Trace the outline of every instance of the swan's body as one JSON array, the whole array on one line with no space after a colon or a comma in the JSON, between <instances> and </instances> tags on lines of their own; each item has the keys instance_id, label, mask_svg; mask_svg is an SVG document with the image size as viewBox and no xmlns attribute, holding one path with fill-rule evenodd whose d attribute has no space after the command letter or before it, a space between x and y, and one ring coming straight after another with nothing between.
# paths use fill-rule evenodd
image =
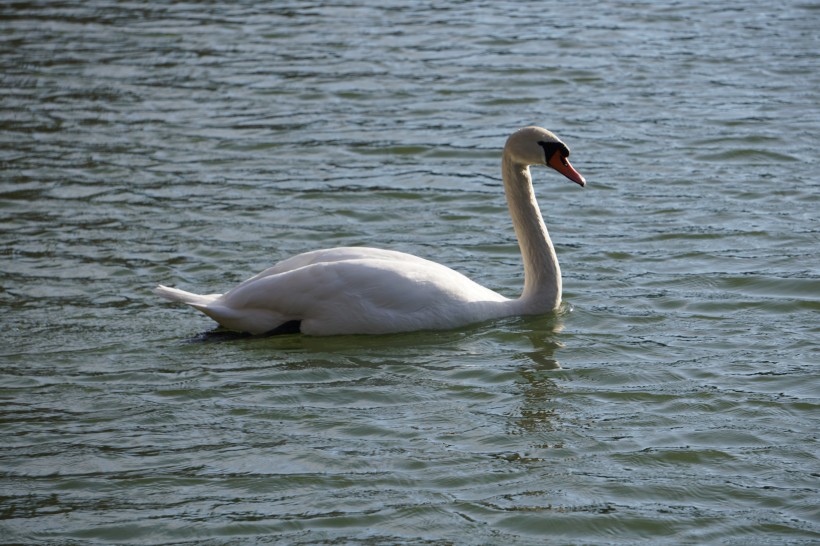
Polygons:
<instances>
[{"instance_id":1,"label":"swan's body","mask_svg":"<svg viewBox=\"0 0 820 546\"><path fill-rule=\"evenodd\" d=\"M344 247L308 252L285 260L247 280L225 294L199 295L163 286L157 287L156 292L167 299L187 304L205 313L227 329L255 334L296 330L313 335L352 334L374 334L431 329L448 329L499 317L550 312L557 308L561 300L561 276L556 255L534 195L529 169L532 164L548 165L582 186L586 181L568 164L569 149L550 132L537 127L528 127L511 134L504 149L502 175L508 203L525 266L525 288L519 299L509 299L440 264L405 253L364 247Z\"/></svg>"}]
</instances>

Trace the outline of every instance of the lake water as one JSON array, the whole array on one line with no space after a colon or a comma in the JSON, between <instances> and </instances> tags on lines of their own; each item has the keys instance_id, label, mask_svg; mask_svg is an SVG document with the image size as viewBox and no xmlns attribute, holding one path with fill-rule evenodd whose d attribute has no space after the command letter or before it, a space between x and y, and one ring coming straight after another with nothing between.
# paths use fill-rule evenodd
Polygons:
<instances>
[{"instance_id":1,"label":"lake water","mask_svg":"<svg viewBox=\"0 0 820 546\"><path fill-rule=\"evenodd\" d=\"M820 542L818 439L820 306L820 180L818 176L820 8L811 2L414 2L89 2L8 2L0 5L0 222L3 327L0 333L0 542L26 544L814 544ZM564 270L565 308L556 316L513 318L456 330L384 336L237 338L209 334L213 322L190 309L168 305L150 293L158 282L205 293L222 291L281 259L310 249L364 244L406 251L444 263L511 297L523 286L521 263L499 182L501 149L508 133L528 123L548 127L570 144L573 164L590 182L585 190L544 169L534 171L535 187Z\"/></svg>"}]
</instances>

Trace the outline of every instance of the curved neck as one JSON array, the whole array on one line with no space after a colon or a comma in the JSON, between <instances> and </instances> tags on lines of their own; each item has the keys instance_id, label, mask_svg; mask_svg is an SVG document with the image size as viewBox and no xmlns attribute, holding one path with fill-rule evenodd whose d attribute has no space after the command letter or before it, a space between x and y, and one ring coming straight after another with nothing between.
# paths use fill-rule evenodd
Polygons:
<instances>
[{"instance_id":1,"label":"curved neck","mask_svg":"<svg viewBox=\"0 0 820 546\"><path fill-rule=\"evenodd\" d=\"M560 270L556 254L534 194L529 167L515 162L505 153L502 163L502 175L507 201L523 260L525 273L524 291L518 301L522 308L523 313L542 313L551 311L557 308L561 302L562 284Z\"/></svg>"}]
</instances>

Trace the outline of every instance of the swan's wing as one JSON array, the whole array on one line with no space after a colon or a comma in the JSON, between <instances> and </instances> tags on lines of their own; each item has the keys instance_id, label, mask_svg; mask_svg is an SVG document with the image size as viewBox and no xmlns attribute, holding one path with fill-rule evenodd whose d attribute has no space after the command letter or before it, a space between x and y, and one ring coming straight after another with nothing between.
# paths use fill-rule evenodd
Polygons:
<instances>
[{"instance_id":1,"label":"swan's wing","mask_svg":"<svg viewBox=\"0 0 820 546\"><path fill-rule=\"evenodd\" d=\"M255 277L238 286L207 307L212 311L218 306L235 321L229 324L208 312L226 327L258 333L268 331L287 321L298 320L302 322L302 331L311 334L377 333L436 328L449 328L488 318L493 314L489 309L506 298L475 283L466 277L444 266L408 255L413 259L405 259L392 255L387 259L375 259L372 254L367 258L312 262L302 267Z\"/></svg>"},{"instance_id":2,"label":"swan's wing","mask_svg":"<svg viewBox=\"0 0 820 546\"><path fill-rule=\"evenodd\" d=\"M260 278L278 274L302 268L313 264L357 260L371 260L369 259L403 262L426 263L434 263L419 257L406 253L369 247L337 247L312 251L300 254L281 261L244 282L254 281Z\"/></svg>"}]
</instances>

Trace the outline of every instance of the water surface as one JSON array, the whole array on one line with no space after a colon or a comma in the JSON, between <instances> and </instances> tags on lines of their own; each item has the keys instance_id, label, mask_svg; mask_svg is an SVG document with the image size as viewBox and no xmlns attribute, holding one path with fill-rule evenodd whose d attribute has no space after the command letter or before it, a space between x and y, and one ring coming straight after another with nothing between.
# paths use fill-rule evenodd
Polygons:
<instances>
[{"instance_id":1,"label":"water surface","mask_svg":"<svg viewBox=\"0 0 820 546\"><path fill-rule=\"evenodd\" d=\"M90 544L534 544L812 544L819 541L817 440L820 285L817 166L820 11L811 3L594 2L346 3L122 3L91 0L80 4L11 2L0 7L0 224L3 321L0 377L0 535L9 543ZM149 289L160 282L202 292L220 292L290 254L327 246L368 245L398 249L440 261L511 297L519 293L523 272L499 182L500 151L507 134L528 123L550 127L571 146L573 164L591 183L584 190L544 170L535 171L536 190L564 269L565 305L560 315L506 319L453 331L369 337L234 339L206 335L213 323L198 313L159 302Z\"/></svg>"}]
</instances>

